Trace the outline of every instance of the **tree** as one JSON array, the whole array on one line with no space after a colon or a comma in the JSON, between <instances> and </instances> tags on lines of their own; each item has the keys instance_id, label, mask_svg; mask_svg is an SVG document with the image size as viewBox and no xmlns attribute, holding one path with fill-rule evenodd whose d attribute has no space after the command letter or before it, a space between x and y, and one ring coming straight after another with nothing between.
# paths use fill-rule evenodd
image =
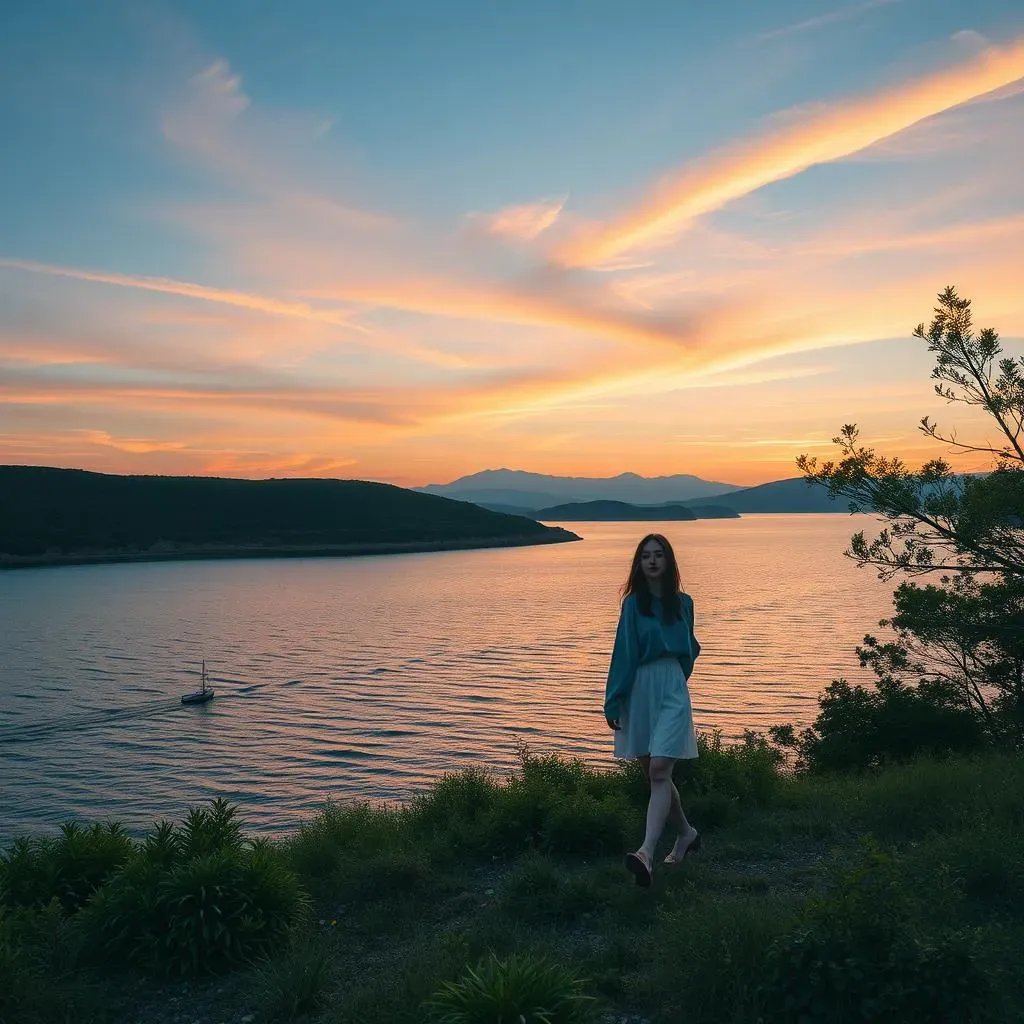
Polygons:
<instances>
[{"instance_id":1,"label":"tree","mask_svg":"<svg viewBox=\"0 0 1024 1024\"><path fill-rule=\"evenodd\" d=\"M888 524L870 541L861 530L853 536L846 554L861 566L875 566L881 578L908 577L894 592L894 616L879 623L896 634L888 644L867 635L857 654L890 693L911 682L926 682L933 692L951 693L975 716L991 740L1024 744L1024 358L1005 357L995 329L974 332L970 301L948 286L939 296L931 326L918 325L914 332L937 358L932 373L936 394L950 403L979 408L989 416L996 440L961 441L955 430L946 434L926 416L920 422L920 431L955 451L986 454L993 460L989 472L959 475L941 458L914 469L861 445L857 425L846 425L834 440L841 457L822 463L804 454L796 462L807 481L826 485L832 497L847 497L851 511L877 514ZM915 583L914 578L937 576L938 582Z\"/></svg>"}]
</instances>

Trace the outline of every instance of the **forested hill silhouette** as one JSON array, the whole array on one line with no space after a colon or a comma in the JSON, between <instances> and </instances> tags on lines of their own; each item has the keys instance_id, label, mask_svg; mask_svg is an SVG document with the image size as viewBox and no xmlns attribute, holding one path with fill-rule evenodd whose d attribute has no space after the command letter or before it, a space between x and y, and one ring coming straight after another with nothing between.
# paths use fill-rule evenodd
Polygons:
<instances>
[{"instance_id":1,"label":"forested hill silhouette","mask_svg":"<svg viewBox=\"0 0 1024 1024\"><path fill-rule=\"evenodd\" d=\"M698 518L697 514L691 509L680 504L669 504L658 506L642 506L616 501L598 501L567 503L536 511L533 515L540 521L574 521L578 522L591 521L692 521Z\"/></svg>"},{"instance_id":2,"label":"forested hill silhouette","mask_svg":"<svg viewBox=\"0 0 1024 1024\"><path fill-rule=\"evenodd\" d=\"M493 512L462 502L379 483L350 480L312 479L249 480L209 477L120 476L71 469L0 466L0 565L258 555L346 554L548 543L578 539L573 533L520 517Z\"/></svg>"}]
</instances>

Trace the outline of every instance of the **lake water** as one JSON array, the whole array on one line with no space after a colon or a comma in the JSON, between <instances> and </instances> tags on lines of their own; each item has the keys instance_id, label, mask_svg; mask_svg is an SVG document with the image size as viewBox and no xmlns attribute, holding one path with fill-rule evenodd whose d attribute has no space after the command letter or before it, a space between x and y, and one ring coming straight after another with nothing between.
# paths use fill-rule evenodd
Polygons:
<instances>
[{"instance_id":1,"label":"lake water","mask_svg":"<svg viewBox=\"0 0 1024 1024\"><path fill-rule=\"evenodd\" d=\"M0 573L0 841L22 831L49 830L68 818L116 818L137 829L219 794L239 803L249 829L271 833L284 829L332 797L406 798L446 770L477 763L502 771L513 763L519 738L540 752L559 751L610 764L611 737L601 713L605 675L617 618L617 591L645 524L566 524L583 542L539 547L342 559L205 561L48 568ZM863 679L853 648L890 608L891 587L841 556L851 533L873 523L843 515L762 516L660 525L680 554L686 588L694 595L702 652L690 685L698 728L736 737L747 729L814 719L817 694L837 675ZM218 695L207 706L182 708L178 697L196 686L203 657Z\"/></svg>"}]
</instances>

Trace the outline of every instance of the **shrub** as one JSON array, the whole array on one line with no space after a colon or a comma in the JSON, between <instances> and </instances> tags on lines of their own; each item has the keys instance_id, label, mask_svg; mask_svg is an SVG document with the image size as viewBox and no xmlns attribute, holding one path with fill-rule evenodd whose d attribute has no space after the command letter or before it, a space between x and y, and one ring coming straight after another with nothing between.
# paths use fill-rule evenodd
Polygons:
<instances>
[{"instance_id":1,"label":"shrub","mask_svg":"<svg viewBox=\"0 0 1024 1024\"><path fill-rule=\"evenodd\" d=\"M777 937L785 933L791 915L785 904L746 896L706 892L690 884L681 889L670 892L658 912L655 927L643 946L651 963L643 980L648 1000L659 1007L658 1019L689 1024L718 1024L723 1021L757 1021L762 1000L760 989L765 951Z\"/></svg>"},{"instance_id":2,"label":"shrub","mask_svg":"<svg viewBox=\"0 0 1024 1024\"><path fill-rule=\"evenodd\" d=\"M12 906L45 906L54 898L58 899L66 913L75 913L102 883L124 865L132 854L133 844L125 829L118 823L96 824L86 829L73 821L62 825L58 837L15 839L8 853L0 856L0 902Z\"/></svg>"},{"instance_id":3,"label":"shrub","mask_svg":"<svg viewBox=\"0 0 1024 1024\"><path fill-rule=\"evenodd\" d=\"M234 809L218 800L209 811L194 809L180 828L170 832L160 825L129 863L97 892L83 913L83 926L97 953L116 960L155 966L177 974L216 971L274 951L285 945L308 908L308 900L297 879L278 852L265 841L245 843L235 822Z\"/></svg>"},{"instance_id":4,"label":"shrub","mask_svg":"<svg viewBox=\"0 0 1024 1024\"><path fill-rule=\"evenodd\" d=\"M481 822L487 818L499 795L499 786L484 770L476 768L471 768L444 775L432 785L428 791L413 800L409 811L411 829L425 837L443 843L451 852L483 852L488 845L487 830L480 829Z\"/></svg>"},{"instance_id":5,"label":"shrub","mask_svg":"<svg viewBox=\"0 0 1024 1024\"><path fill-rule=\"evenodd\" d=\"M825 894L808 901L800 926L771 945L766 958L765 1021L781 1024L815 1024L841 1020L857 1024L889 1019L914 1024L930 1022L964 1022L972 1020L989 995L989 981L978 956L978 934L967 930L947 930L928 935L920 932L922 908L943 885L907 883L896 860L868 839L858 863L834 871Z\"/></svg>"},{"instance_id":6,"label":"shrub","mask_svg":"<svg viewBox=\"0 0 1024 1024\"><path fill-rule=\"evenodd\" d=\"M237 809L222 797L211 801L210 809L198 807L191 808L182 824L171 832L166 842L169 850L177 854L179 858L186 861L204 857L226 851L236 851L242 849L243 841L240 825L237 819Z\"/></svg>"},{"instance_id":7,"label":"shrub","mask_svg":"<svg viewBox=\"0 0 1024 1024\"><path fill-rule=\"evenodd\" d=\"M263 1018L276 1022L291 1022L301 1015L313 1012L324 1005L331 980L331 971L326 951L312 946L302 946L289 952L279 959L265 962L261 969L256 982Z\"/></svg>"},{"instance_id":8,"label":"shrub","mask_svg":"<svg viewBox=\"0 0 1024 1024\"><path fill-rule=\"evenodd\" d=\"M674 777L681 793L700 795L715 791L743 802L765 803L774 793L781 779L781 767L785 758L762 734L746 731L741 743L723 744L720 729L709 733L698 734L698 758L691 760L681 760L676 763Z\"/></svg>"},{"instance_id":9,"label":"shrub","mask_svg":"<svg viewBox=\"0 0 1024 1024\"><path fill-rule=\"evenodd\" d=\"M536 756L524 746L519 749L519 766L499 790L489 819L483 823L493 848L502 852L515 852L529 849L572 854L618 851L625 840L631 813L628 794L619 771L597 771L580 760L551 755Z\"/></svg>"},{"instance_id":10,"label":"shrub","mask_svg":"<svg viewBox=\"0 0 1024 1024\"><path fill-rule=\"evenodd\" d=\"M400 900L442 890L451 882L439 869L432 865L422 851L383 848L366 855L349 854L339 862L335 870L323 887L331 897L339 900L356 902L385 900L393 897Z\"/></svg>"},{"instance_id":11,"label":"shrub","mask_svg":"<svg viewBox=\"0 0 1024 1024\"><path fill-rule=\"evenodd\" d=\"M84 993L74 974L76 963L76 944L59 900L55 897L46 907L0 907L0 1022L7 1024L30 1024L85 1019L86 1014L78 1012Z\"/></svg>"},{"instance_id":12,"label":"shrub","mask_svg":"<svg viewBox=\"0 0 1024 1024\"><path fill-rule=\"evenodd\" d=\"M304 877L317 879L326 877L334 873L342 862L353 853L391 848L406 842L410 815L402 810L360 802L340 804L331 801L315 816L301 825L296 835L285 842L284 849L291 864Z\"/></svg>"},{"instance_id":13,"label":"shrub","mask_svg":"<svg viewBox=\"0 0 1024 1024\"><path fill-rule=\"evenodd\" d=\"M916 687L882 679L873 690L839 679L833 681L819 700L820 711L812 727L797 735L788 727L772 729L772 736L777 742L796 750L797 766L815 772L841 772L876 768L886 763L907 761L922 755L943 756L980 750L986 741L978 720L962 703L951 688L934 682L923 682Z\"/></svg>"},{"instance_id":14,"label":"shrub","mask_svg":"<svg viewBox=\"0 0 1024 1024\"><path fill-rule=\"evenodd\" d=\"M952 931L929 941L905 934L886 947L874 949L852 941L850 936L823 929L799 930L773 946L768 957L775 974L767 986L765 1021L781 1024L827 1024L839 1020L853 1024L868 1024L882 1020L899 1021L903 1024L959 1024L975 1020L977 1010L988 994L988 984L976 954L976 935L966 931Z\"/></svg>"},{"instance_id":15,"label":"shrub","mask_svg":"<svg viewBox=\"0 0 1024 1024\"><path fill-rule=\"evenodd\" d=\"M585 1024L596 1017L596 1000L582 992L583 982L572 973L555 962L532 955L512 954L502 960L492 955L472 969L468 969L460 980L444 984L425 1007L429 1024Z\"/></svg>"},{"instance_id":16,"label":"shrub","mask_svg":"<svg viewBox=\"0 0 1024 1024\"><path fill-rule=\"evenodd\" d=\"M547 806L539 836L541 848L557 853L576 854L597 854L617 852L626 847L633 824L630 809L622 798L611 797L599 800L584 791L555 797Z\"/></svg>"}]
</instances>

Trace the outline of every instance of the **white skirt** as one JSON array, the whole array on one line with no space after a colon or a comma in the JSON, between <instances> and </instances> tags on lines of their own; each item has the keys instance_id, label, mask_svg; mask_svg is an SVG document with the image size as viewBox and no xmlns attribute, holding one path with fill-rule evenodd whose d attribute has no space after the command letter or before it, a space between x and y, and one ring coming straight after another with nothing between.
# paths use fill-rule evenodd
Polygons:
<instances>
[{"instance_id":1,"label":"white skirt","mask_svg":"<svg viewBox=\"0 0 1024 1024\"><path fill-rule=\"evenodd\" d=\"M665 658L642 666L636 672L634 684L621 717L621 727L614 735L614 755L618 758L633 758L646 755L679 759L692 759L698 756L697 742L687 681L679 661L673 658Z\"/></svg>"}]
</instances>

